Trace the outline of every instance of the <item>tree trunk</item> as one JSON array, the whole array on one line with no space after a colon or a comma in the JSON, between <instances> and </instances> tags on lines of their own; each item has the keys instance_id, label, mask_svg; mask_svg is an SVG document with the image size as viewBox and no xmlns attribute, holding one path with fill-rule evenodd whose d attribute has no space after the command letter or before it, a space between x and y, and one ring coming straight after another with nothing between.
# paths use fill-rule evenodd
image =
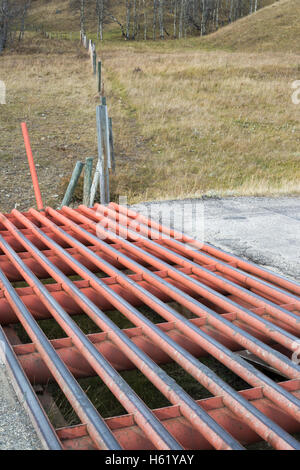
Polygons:
<instances>
[{"instance_id":1,"label":"tree trunk","mask_svg":"<svg viewBox=\"0 0 300 470\"><path fill-rule=\"evenodd\" d=\"M7 44L8 36L8 1L6 0L2 0L1 9L2 14L0 18L0 54L2 53L5 48Z\"/></svg>"},{"instance_id":2,"label":"tree trunk","mask_svg":"<svg viewBox=\"0 0 300 470\"><path fill-rule=\"evenodd\" d=\"M156 40L156 33L157 17L157 0L153 0L153 40Z\"/></svg>"},{"instance_id":3,"label":"tree trunk","mask_svg":"<svg viewBox=\"0 0 300 470\"><path fill-rule=\"evenodd\" d=\"M216 12L215 25L215 29L218 30L219 26L219 6L220 0L217 0L216 7Z\"/></svg>"},{"instance_id":4,"label":"tree trunk","mask_svg":"<svg viewBox=\"0 0 300 470\"><path fill-rule=\"evenodd\" d=\"M159 19L160 35L160 39L164 39L164 0L159 0Z\"/></svg>"},{"instance_id":5,"label":"tree trunk","mask_svg":"<svg viewBox=\"0 0 300 470\"><path fill-rule=\"evenodd\" d=\"M137 0L133 0L133 27L132 38L135 39L137 31Z\"/></svg>"},{"instance_id":6,"label":"tree trunk","mask_svg":"<svg viewBox=\"0 0 300 470\"><path fill-rule=\"evenodd\" d=\"M147 31L148 27L147 22L147 13L146 0L143 0L144 17L144 40L147 40Z\"/></svg>"},{"instance_id":7,"label":"tree trunk","mask_svg":"<svg viewBox=\"0 0 300 470\"><path fill-rule=\"evenodd\" d=\"M104 13L104 0L97 0L96 7L97 11L98 23L98 29L97 36L99 40L99 37L102 42L103 38L103 31Z\"/></svg>"},{"instance_id":8,"label":"tree trunk","mask_svg":"<svg viewBox=\"0 0 300 470\"><path fill-rule=\"evenodd\" d=\"M202 11L201 28L201 36L205 35L206 34L206 30L207 14L207 0L202 0Z\"/></svg>"},{"instance_id":9,"label":"tree trunk","mask_svg":"<svg viewBox=\"0 0 300 470\"><path fill-rule=\"evenodd\" d=\"M126 38L127 40L130 39L130 27L131 15L132 1L130 0L126 0Z\"/></svg>"},{"instance_id":10,"label":"tree trunk","mask_svg":"<svg viewBox=\"0 0 300 470\"><path fill-rule=\"evenodd\" d=\"M184 14L185 0L181 0L180 9L179 27L179 38L182 38L183 36L183 32Z\"/></svg>"},{"instance_id":11,"label":"tree trunk","mask_svg":"<svg viewBox=\"0 0 300 470\"><path fill-rule=\"evenodd\" d=\"M85 0L81 0L80 7L80 26L82 34L84 35L86 31L85 30Z\"/></svg>"},{"instance_id":12,"label":"tree trunk","mask_svg":"<svg viewBox=\"0 0 300 470\"><path fill-rule=\"evenodd\" d=\"M174 0L173 5L173 37L176 38L177 36L177 12L178 0Z\"/></svg>"},{"instance_id":13,"label":"tree trunk","mask_svg":"<svg viewBox=\"0 0 300 470\"><path fill-rule=\"evenodd\" d=\"M231 0L230 5L229 20L230 24L233 20L233 16L234 6L234 0Z\"/></svg>"}]
</instances>

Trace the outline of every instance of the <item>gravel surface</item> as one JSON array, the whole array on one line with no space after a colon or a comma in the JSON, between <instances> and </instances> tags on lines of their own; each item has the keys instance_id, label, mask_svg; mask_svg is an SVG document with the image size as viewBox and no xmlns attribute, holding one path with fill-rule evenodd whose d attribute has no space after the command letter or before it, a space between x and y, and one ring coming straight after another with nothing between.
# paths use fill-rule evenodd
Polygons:
<instances>
[{"instance_id":1,"label":"gravel surface","mask_svg":"<svg viewBox=\"0 0 300 470\"><path fill-rule=\"evenodd\" d=\"M19 401L15 393L12 385L7 375L6 367L0 363L0 450L38 450L42 449L42 446L27 413Z\"/></svg>"}]
</instances>

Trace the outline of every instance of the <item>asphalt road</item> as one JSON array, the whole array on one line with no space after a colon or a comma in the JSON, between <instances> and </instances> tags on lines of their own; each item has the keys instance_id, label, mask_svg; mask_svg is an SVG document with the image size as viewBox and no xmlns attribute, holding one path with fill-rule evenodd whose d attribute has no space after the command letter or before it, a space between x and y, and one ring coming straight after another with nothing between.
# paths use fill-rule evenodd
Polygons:
<instances>
[{"instance_id":1,"label":"asphalt road","mask_svg":"<svg viewBox=\"0 0 300 470\"><path fill-rule=\"evenodd\" d=\"M296 197L274 198L247 197L243 198L233 198L175 201L169 201L140 204L133 207L146 215L150 213L153 218L157 220L161 219L164 224L168 219L168 211L171 225L178 229L225 250L296 279L300 280L300 198ZM164 213L161 217L160 212Z\"/></svg>"}]
</instances>

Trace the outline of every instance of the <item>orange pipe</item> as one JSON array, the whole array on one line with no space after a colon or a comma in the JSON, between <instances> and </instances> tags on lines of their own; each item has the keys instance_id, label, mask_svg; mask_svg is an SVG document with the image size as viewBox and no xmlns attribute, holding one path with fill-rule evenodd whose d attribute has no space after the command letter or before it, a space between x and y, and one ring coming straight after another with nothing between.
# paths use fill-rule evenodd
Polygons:
<instances>
[{"instance_id":1,"label":"orange pipe","mask_svg":"<svg viewBox=\"0 0 300 470\"><path fill-rule=\"evenodd\" d=\"M37 207L39 211L43 210L43 205L39 184L38 179L31 148L29 135L28 132L27 126L25 122L24 121L21 125L24 140L28 161L31 175L37 204Z\"/></svg>"}]
</instances>

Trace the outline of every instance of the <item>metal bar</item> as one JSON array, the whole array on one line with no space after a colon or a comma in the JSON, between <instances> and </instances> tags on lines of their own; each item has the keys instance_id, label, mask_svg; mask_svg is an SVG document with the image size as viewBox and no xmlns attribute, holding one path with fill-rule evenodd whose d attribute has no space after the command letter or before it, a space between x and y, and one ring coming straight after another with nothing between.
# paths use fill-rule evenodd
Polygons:
<instances>
[{"instance_id":1,"label":"metal bar","mask_svg":"<svg viewBox=\"0 0 300 470\"><path fill-rule=\"evenodd\" d=\"M126 262L127 268L132 269L136 272L142 274L144 279L154 285L158 286L174 299L197 315L201 317L205 316L208 322L228 335L234 334L236 340L240 342L241 346L249 350L278 369L286 375L292 378L298 378L300 368L257 340L253 341L253 337L235 326L230 324L211 309L202 304L177 288L172 283L171 285L155 277L151 271L126 259L120 254L117 260ZM103 228L103 224L97 224L78 212L65 207L63 211L77 220L83 221L88 224L96 230L98 236L110 237L111 241L118 242L129 251L152 264L157 269L162 269L175 280L183 281L187 280L190 288L196 283L197 288L193 290L204 295L207 287L197 280L182 273L154 256L123 238L108 230ZM276 335L273 335L272 329L276 328L273 324L268 322L271 327L262 329L260 322L255 322L254 327L274 340L279 342ZM81 206L82 212L87 213L98 220L99 218L94 211ZM284 330L280 330L284 336L287 334ZM258 319L265 323L265 320L258 317ZM248 323L244 317L240 319ZM94 239L96 245L97 236ZM117 227L114 226L115 232ZM252 312L248 311L251 316ZM237 315L235 306L235 314Z\"/></svg>"},{"instance_id":2,"label":"metal bar","mask_svg":"<svg viewBox=\"0 0 300 470\"><path fill-rule=\"evenodd\" d=\"M155 414L163 423L168 430L172 432L186 449L197 450L208 450L213 448L200 432L195 430L185 419L181 417L178 407L174 406L152 410ZM235 437L241 440L246 444L250 444L259 442L260 438L246 423L239 419L229 410L224 405L221 397L214 397L196 401L198 404L205 409L229 432ZM135 450L139 449L148 450L152 450L153 446L147 438L139 433L130 415L124 415L119 417L106 419L106 423L118 438L125 450ZM256 388L249 390L243 390L238 393L251 402L262 411L269 418L275 420L283 426L285 430L292 434L299 432L299 424L279 409L274 408L263 396L261 388ZM84 449L91 448L92 444L88 440L84 426L66 427L57 431L66 449ZM299 388L297 391L297 381L282 382L280 385L287 389L299 397Z\"/></svg>"},{"instance_id":3,"label":"metal bar","mask_svg":"<svg viewBox=\"0 0 300 470\"><path fill-rule=\"evenodd\" d=\"M113 296L116 300L110 300L121 311L134 323L142 326L149 337L163 348L166 341L165 351L177 362L190 373L207 388L207 381L203 380L199 372L203 366L192 357L184 350L173 343L160 332L158 332L155 326L129 305L115 293L112 294L107 286L103 286L100 280L79 266L77 273L82 276L86 277L94 288L99 290L100 294ZM72 237L66 234L43 216L40 216L35 210L30 213L35 216L46 225L51 226L56 233L60 234L64 240L67 236L68 243L82 249L86 256L95 256L86 247ZM238 405L234 399L236 399L235 392L227 388L226 384L222 383L221 388L218 389L219 394L221 389L225 395L224 400L232 408L237 412ZM36 234L40 233L43 238L45 237L39 229L35 228L30 221L26 221L25 217L19 214L19 220L23 222L26 226L31 227ZM257 417L249 417L249 412L251 416L251 410L244 404L245 408L241 407L239 415L254 421ZM105 271L112 269L108 264L99 259L99 268ZM218 384L219 378L216 376L212 378L211 371L204 370L209 378L209 382L213 381ZM123 276L123 280L126 281L126 276L114 269L114 274L120 278ZM150 297L150 294L142 288L137 289L144 295ZM217 388L211 385L209 389L212 393L216 393ZM178 317L182 322L185 318L178 314ZM63 253L64 251L60 246L57 251ZM55 211L49 210L54 217ZM153 295L150 301L155 302ZM128 289L133 282L129 282ZM180 353L183 358L180 360ZM260 422L257 428L262 425ZM103 330L103 325L99 325ZM173 345L173 350L169 347ZM249 375L249 366L247 372ZM195 368L193 370L193 363Z\"/></svg>"},{"instance_id":4,"label":"metal bar","mask_svg":"<svg viewBox=\"0 0 300 470\"><path fill-rule=\"evenodd\" d=\"M189 236L171 228L165 227L152 219L150 219L141 214L139 214L133 210L115 203L109 205L117 211L124 214L133 219L138 218L139 221L148 225L148 226L158 230L163 233L174 238L177 238L188 244L191 244L201 250L208 253L217 258L219 258L229 263L235 262L237 266L247 272L249 272L266 280L293 292L298 295L300 295L300 286L295 282L285 277L253 263L247 260L245 260L231 253L229 253L214 246L212 244L204 243L198 241Z\"/></svg>"},{"instance_id":5,"label":"metal bar","mask_svg":"<svg viewBox=\"0 0 300 470\"><path fill-rule=\"evenodd\" d=\"M22 249L22 245L18 243L15 238L3 237L14 249L25 262L39 278L47 278L48 274L40 265L29 253L20 251ZM57 264L64 273L70 275L75 273L68 265L59 262L57 256L52 250L48 250L44 245L43 246L35 236L29 237L43 252L54 264ZM21 280L20 274L9 261L9 259L4 255L0 255L0 268L4 271L11 281L16 281ZM66 247L66 250L75 258L79 260L93 271L95 271L96 267L92 262L84 259L76 249L70 249ZM120 263L119 263L108 256L104 254L104 258L110 261L114 266L120 266ZM101 257L103 256L101 252L91 245L89 248L97 253ZM193 291L186 289L190 294L197 296ZM179 267L178 269L184 272L188 272L188 270Z\"/></svg>"},{"instance_id":6,"label":"metal bar","mask_svg":"<svg viewBox=\"0 0 300 470\"><path fill-rule=\"evenodd\" d=\"M240 286L235 284L229 280L199 265L179 254L177 252L192 255L195 259L199 259L209 264L215 264L218 269L223 267L211 257L206 256L196 252L177 240L165 238L163 240L164 244L172 247L176 252L165 251L161 246L157 247L157 242L156 246L158 253L164 250L164 254L168 253L170 260L184 267L191 267L193 272L201 277L210 281L217 286L222 288L257 307L264 307L266 312L278 319L287 323L300 332L300 316L284 310L272 302ZM159 241L161 238L160 233L152 228L149 232L148 227L142 225L136 221L132 222L127 218L110 209L97 206L97 215L99 215L100 210L115 222L116 218L119 224L127 226L130 222L130 229ZM274 286L272 290L266 288L266 294L274 295L279 294L279 299L282 303L293 302L300 310L300 300L294 296L288 295L281 295ZM257 287L258 282L251 283L248 275L247 280L253 287ZM232 269L225 272L232 276ZM261 289L265 290L266 285L261 285ZM155 246L151 243L152 248Z\"/></svg>"},{"instance_id":7,"label":"metal bar","mask_svg":"<svg viewBox=\"0 0 300 470\"><path fill-rule=\"evenodd\" d=\"M265 281L250 274L246 274L241 270L217 259L201 251L194 249L190 249L190 244L196 244L194 248L200 243L196 241L185 243L178 241L184 239L184 235L176 232L174 232L175 239L166 233L168 229L164 228L164 231L158 230L159 224L152 222L156 226L149 229L150 219L145 218L137 214L136 218L132 219L126 215L125 218L129 219L131 228L139 227L140 230L149 237L157 240L161 240L163 244L170 245L189 259L191 258L205 264L214 264L220 272L233 278L239 283L241 283L246 287L256 289L272 297L282 303L289 303L294 302L300 309L300 302L299 297L292 294L281 288L275 286ZM126 213L126 209L116 205L114 202L110 204L114 211L114 219L120 220L119 212L122 214ZM252 295L252 300L258 299L259 296ZM120 211L116 210L120 207Z\"/></svg>"},{"instance_id":8,"label":"metal bar","mask_svg":"<svg viewBox=\"0 0 300 470\"><path fill-rule=\"evenodd\" d=\"M44 286L30 271L18 256L4 240L0 236L0 244L11 260L18 268L26 281L35 291L40 298L45 304L63 330L71 337L75 346L80 350L87 360L104 382L114 394L128 412L133 412L137 423L145 432L153 443L159 448L164 449L181 449L181 447L157 420L149 409L108 362L99 352L95 347L86 337L79 328L62 308L55 300ZM24 246L30 245L30 249L36 249L27 239L20 234L20 238L24 242ZM54 266L51 267L59 274L59 270ZM73 283L66 278L70 285ZM4 222L3 215L0 219ZM16 228L16 237L18 232Z\"/></svg>"},{"instance_id":9,"label":"metal bar","mask_svg":"<svg viewBox=\"0 0 300 470\"><path fill-rule=\"evenodd\" d=\"M31 383L46 384L53 378L45 363L31 342L26 344L15 345L14 350ZM90 377L96 375L95 371L88 363L79 351L73 346L70 338L62 338L50 341L57 352L72 373L77 378ZM129 360L122 350L115 345L105 332L93 334L87 335L90 340L95 346L114 367L117 371L136 369L135 365ZM164 364L172 362L172 358L163 351L158 345L153 343L150 338L145 337L141 326L122 330L141 350L148 354L150 358L158 364ZM196 343L190 340L176 329L176 322L166 322L155 326L166 333L174 341L195 357L207 356L207 352ZM228 347L233 350L238 350L239 346L233 341L224 339L219 340ZM206 327L198 325L202 330Z\"/></svg>"},{"instance_id":10,"label":"metal bar","mask_svg":"<svg viewBox=\"0 0 300 470\"><path fill-rule=\"evenodd\" d=\"M45 448L51 450L61 450L62 448L61 444L53 428L29 382L17 359L13 350L1 326L0 327L0 356L3 355L3 361L8 368L14 383L16 393L24 404L30 415L31 420ZM0 279L2 279L2 274L0 270Z\"/></svg>"},{"instance_id":11,"label":"metal bar","mask_svg":"<svg viewBox=\"0 0 300 470\"><path fill-rule=\"evenodd\" d=\"M84 423L88 423L89 431L92 439L99 448L114 449L120 449L119 445L102 419L89 400L58 355L45 335L19 298L16 294L13 288L0 270L0 284L11 305L23 326L30 337L34 342L39 352L47 364L52 374L61 388L65 393L77 414ZM13 257L17 258L13 251L0 236L0 242L3 247L12 253Z\"/></svg>"},{"instance_id":12,"label":"metal bar","mask_svg":"<svg viewBox=\"0 0 300 470\"><path fill-rule=\"evenodd\" d=\"M276 449L300 449L300 444L290 433L298 431L300 420L300 367L291 355L293 339L298 346L297 336L298 299L291 291L245 272L232 262L228 265L224 260L200 250L188 251L186 244L171 239L167 243L159 230L149 230L149 225L127 216L110 206L106 208L97 206L92 210L82 206L76 210L65 207L59 212L48 207L43 214L33 209L23 215L16 210L6 216L0 215L0 272L6 283L6 290L0 288L0 325L11 319L19 320L33 341L30 345L17 344L12 348L24 370L34 383L39 377L43 383L56 378L48 364L48 355L36 346L41 341L40 330L30 330L37 324L35 318L52 317L66 333L68 337L46 342L56 356L75 377L99 376L130 414L104 420L95 412L120 447L127 449L172 449L193 448L242 449L242 444L263 439ZM121 378L116 371L137 368L174 406L150 411ZM157 365L173 360L216 397L197 403ZM64 448L105 448L84 418L79 416L83 424L57 431ZM255 388L238 393L196 358L209 354ZM244 349L257 361L294 380L278 384L233 351ZM102 332L86 336L69 316L86 313ZM136 327L122 331L99 307L116 309ZM134 307L144 304L167 322L157 325ZM5 274L28 282L28 287L12 287ZM33 273L52 278L57 284L44 285ZM66 273L77 274L82 280L74 281L66 277ZM14 304L7 294L9 287L19 304ZM165 303L171 300L176 301L179 307Z\"/></svg>"},{"instance_id":13,"label":"metal bar","mask_svg":"<svg viewBox=\"0 0 300 470\"><path fill-rule=\"evenodd\" d=\"M127 240L128 237L136 241L142 241L144 246L148 247L156 253L156 256L151 255L146 251L135 246L134 249L139 251L143 259L146 260L158 269L165 269L174 280L179 280L185 285L193 289L204 297L221 307L229 311L235 312L239 318L255 328L270 336L273 340L278 342L292 351L297 343L297 337L284 330L272 322L261 317L224 296L220 294L199 280L180 272L178 269L158 259L157 254L163 253L173 263L175 258L180 261L180 257L177 254L166 248L162 248L159 244L128 228L121 225L114 220L102 216L94 211L83 206L79 206L80 211L101 222L102 226L105 220L109 228L111 225L115 231L117 229L118 233L122 235L121 240L129 246L131 245Z\"/></svg>"},{"instance_id":14,"label":"metal bar","mask_svg":"<svg viewBox=\"0 0 300 470\"><path fill-rule=\"evenodd\" d=\"M43 210L43 204L37 175L33 157L30 142L27 126L25 122L22 122L21 125L24 141L28 160L31 175L34 189L37 206L38 210Z\"/></svg>"},{"instance_id":15,"label":"metal bar","mask_svg":"<svg viewBox=\"0 0 300 470\"><path fill-rule=\"evenodd\" d=\"M116 344L120 346L127 355L143 373L172 403L179 404L183 414L196 428L200 429L206 434L209 441L217 448L227 448L240 449L243 447L223 431L213 420L209 419L206 413L196 405L193 399L172 379L135 345L121 330L75 287L73 283L61 273L39 252L35 248L30 242L25 239L23 241L25 249L31 250L40 259L41 263L45 263L50 274L57 280L59 279L66 290L84 307L86 312L101 329L109 331L109 335ZM46 243L50 243L57 252L68 259L68 261L74 263L74 260L66 254L63 249L44 234L28 222L33 230L38 234L44 238ZM22 239L23 237L11 223L2 219L2 221L9 230L9 226L14 229L15 235ZM79 268L77 272L84 276L84 267L77 262L75 263ZM99 279L91 273L88 276L91 282ZM126 306L126 301L120 297L121 302ZM23 216L16 212L16 216L20 216L23 222ZM126 401L122 404L126 409Z\"/></svg>"},{"instance_id":16,"label":"metal bar","mask_svg":"<svg viewBox=\"0 0 300 470\"><path fill-rule=\"evenodd\" d=\"M237 366L236 360L232 361L228 356L228 361L225 361L224 351L220 351L214 355L210 344L209 352L215 356L219 361L221 356L222 357L221 361L244 379L250 383L254 386L257 386L257 371L253 378L255 382L249 382L249 371L243 375L240 370ZM147 270L134 263L119 252L117 254L119 260L124 263L127 268L146 274ZM184 332L188 335L193 338L195 336L195 332L191 330L191 325L187 326L185 318L181 317L181 321L177 323L179 329ZM262 353L261 357L266 358L268 353L270 352L270 348L268 348L261 342L256 341L253 343L256 353L262 349ZM162 290L165 285L165 281L160 278L157 279L151 272L149 276L144 276L149 282L156 283L157 280ZM78 227L76 230L76 225L70 221L75 231L82 233L84 232L87 238L97 243L97 239L89 233ZM237 329L235 325L232 330L231 335L234 335L235 340L239 342L239 337L237 334ZM156 310L160 315L169 320L170 318L174 320L174 317L167 316L162 313L162 310ZM166 292L168 292L171 297L175 290L177 290L173 285L170 291L167 287ZM72 210L72 214L76 217L85 219L85 217L80 215ZM144 302L152 307L153 307L153 302L147 303L148 297L143 297ZM294 368L294 372L295 378L299 376L298 368L296 366L296 371ZM99 247L102 246L105 251L106 245L99 241L98 240ZM280 357L285 361L285 357L281 355L277 355L277 363L280 359ZM51 209L46 209L54 217L55 211ZM56 216L62 220L64 216L56 212ZM296 407L295 412L299 414L299 403ZM98 226L98 233L100 237L102 232ZM132 286L133 282L126 286L130 289L130 285ZM251 336L246 334L246 338L250 338L251 341ZM112 255L112 251L109 246L108 249ZM102 264L102 269L106 269L105 268ZM178 300L178 297L175 297L175 300ZM272 391L269 396L273 395ZM178 315L178 311L174 313ZM291 360L287 362L291 364ZM289 409L289 404L286 408ZM277 367L279 370L280 368L278 365ZM115 236L113 234L112 238ZM199 336L197 339L199 340Z\"/></svg>"}]
</instances>

